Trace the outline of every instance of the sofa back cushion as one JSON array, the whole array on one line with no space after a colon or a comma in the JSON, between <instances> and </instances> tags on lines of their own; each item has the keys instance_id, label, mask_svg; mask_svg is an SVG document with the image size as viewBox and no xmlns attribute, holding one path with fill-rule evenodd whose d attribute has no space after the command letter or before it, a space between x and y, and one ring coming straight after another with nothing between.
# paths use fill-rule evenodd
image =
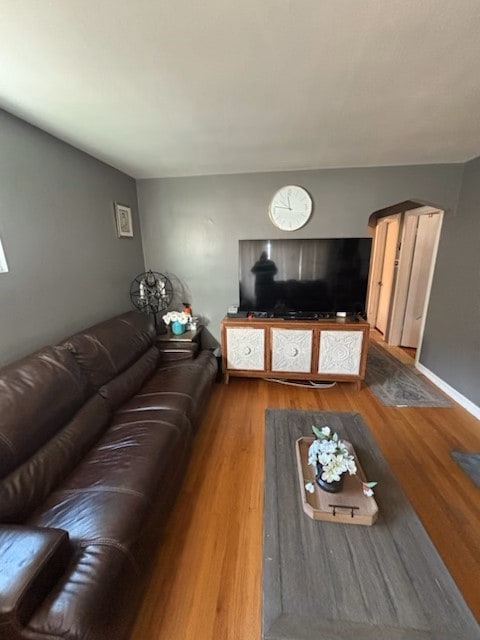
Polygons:
<instances>
[{"instance_id":1,"label":"sofa back cushion","mask_svg":"<svg viewBox=\"0 0 480 640\"><path fill-rule=\"evenodd\" d=\"M86 380L69 351L61 347L45 347L44 349L0 369L0 478L4 477L24 462L50 439L66 424L85 401L87 392Z\"/></svg>"},{"instance_id":2,"label":"sofa back cushion","mask_svg":"<svg viewBox=\"0 0 480 640\"><path fill-rule=\"evenodd\" d=\"M44 502L48 495L61 484L105 431L111 419L111 411L105 400L96 394L47 442L22 464L5 477L0 480L0 522L21 523L37 508Z\"/></svg>"},{"instance_id":3,"label":"sofa back cushion","mask_svg":"<svg viewBox=\"0 0 480 640\"><path fill-rule=\"evenodd\" d=\"M63 342L61 346L66 346L73 354L80 367L84 372L88 380L91 394L127 368L143 355L152 345L155 333L152 320L148 315L132 311L98 324L72 336Z\"/></svg>"},{"instance_id":4,"label":"sofa back cushion","mask_svg":"<svg viewBox=\"0 0 480 640\"><path fill-rule=\"evenodd\" d=\"M108 403L111 408L115 410L121 405L137 393L146 380L150 377L157 368L160 354L157 348L153 346L143 355L127 369L100 388L98 392Z\"/></svg>"}]
</instances>

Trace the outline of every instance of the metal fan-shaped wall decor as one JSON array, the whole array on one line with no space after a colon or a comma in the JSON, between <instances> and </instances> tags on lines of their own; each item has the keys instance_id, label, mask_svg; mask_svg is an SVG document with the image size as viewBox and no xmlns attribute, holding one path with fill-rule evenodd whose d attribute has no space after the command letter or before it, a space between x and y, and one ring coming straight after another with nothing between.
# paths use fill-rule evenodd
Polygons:
<instances>
[{"instance_id":1,"label":"metal fan-shaped wall decor","mask_svg":"<svg viewBox=\"0 0 480 640\"><path fill-rule=\"evenodd\" d=\"M157 322L157 313L166 310L172 302L173 296L173 288L169 279L163 274L150 270L136 276L132 282L130 288L130 296L133 306L141 311L154 314L155 326Z\"/></svg>"}]
</instances>

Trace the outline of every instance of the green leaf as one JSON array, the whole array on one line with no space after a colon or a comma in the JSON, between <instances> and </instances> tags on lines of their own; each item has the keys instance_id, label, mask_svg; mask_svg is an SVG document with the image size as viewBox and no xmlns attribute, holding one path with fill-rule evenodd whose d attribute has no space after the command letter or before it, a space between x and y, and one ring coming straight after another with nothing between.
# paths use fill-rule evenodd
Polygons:
<instances>
[{"instance_id":1,"label":"green leaf","mask_svg":"<svg viewBox=\"0 0 480 640\"><path fill-rule=\"evenodd\" d=\"M375 486L379 483L377 482L366 482L368 483L363 483L370 488L376 487Z\"/></svg>"},{"instance_id":2,"label":"green leaf","mask_svg":"<svg viewBox=\"0 0 480 640\"><path fill-rule=\"evenodd\" d=\"M315 426L312 425L312 430L315 436L319 439L323 439L324 437L320 429Z\"/></svg>"}]
</instances>

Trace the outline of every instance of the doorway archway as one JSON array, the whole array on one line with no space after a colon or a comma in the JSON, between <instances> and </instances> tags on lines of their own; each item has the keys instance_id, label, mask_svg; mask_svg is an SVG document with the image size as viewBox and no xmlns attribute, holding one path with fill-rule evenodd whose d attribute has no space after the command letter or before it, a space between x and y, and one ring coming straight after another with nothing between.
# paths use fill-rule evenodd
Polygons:
<instances>
[{"instance_id":1,"label":"doorway archway","mask_svg":"<svg viewBox=\"0 0 480 640\"><path fill-rule=\"evenodd\" d=\"M414 349L418 361L426 318L443 218L444 210L435 206L409 200L373 213L369 219L369 230L374 239L368 290L367 315L370 324L378 330L387 344L394 346L402 346Z\"/></svg>"}]
</instances>

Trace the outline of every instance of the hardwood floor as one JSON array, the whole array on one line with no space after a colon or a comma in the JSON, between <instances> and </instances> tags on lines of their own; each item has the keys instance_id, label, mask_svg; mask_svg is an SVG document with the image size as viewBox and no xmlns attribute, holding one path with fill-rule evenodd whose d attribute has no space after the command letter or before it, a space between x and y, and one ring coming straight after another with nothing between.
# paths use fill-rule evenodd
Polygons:
<instances>
[{"instance_id":1,"label":"hardwood floor","mask_svg":"<svg viewBox=\"0 0 480 640\"><path fill-rule=\"evenodd\" d=\"M416 348L406 347L400 347L408 356L414 360L415 360L416 353L417 349Z\"/></svg>"},{"instance_id":2,"label":"hardwood floor","mask_svg":"<svg viewBox=\"0 0 480 640\"><path fill-rule=\"evenodd\" d=\"M456 404L454 408L399 408L383 406L365 385L358 393L350 383L339 384L328 390L308 390L264 381L235 378L228 385L216 384L205 416L198 433L187 477L161 539L158 554L153 560L153 574L130 640L260 640L264 418L264 410L268 407L360 412L473 612L480 620L480 516L479 491L449 456L451 450L480 451L480 422ZM398 349L400 359L410 358L408 354Z\"/></svg>"}]
</instances>

